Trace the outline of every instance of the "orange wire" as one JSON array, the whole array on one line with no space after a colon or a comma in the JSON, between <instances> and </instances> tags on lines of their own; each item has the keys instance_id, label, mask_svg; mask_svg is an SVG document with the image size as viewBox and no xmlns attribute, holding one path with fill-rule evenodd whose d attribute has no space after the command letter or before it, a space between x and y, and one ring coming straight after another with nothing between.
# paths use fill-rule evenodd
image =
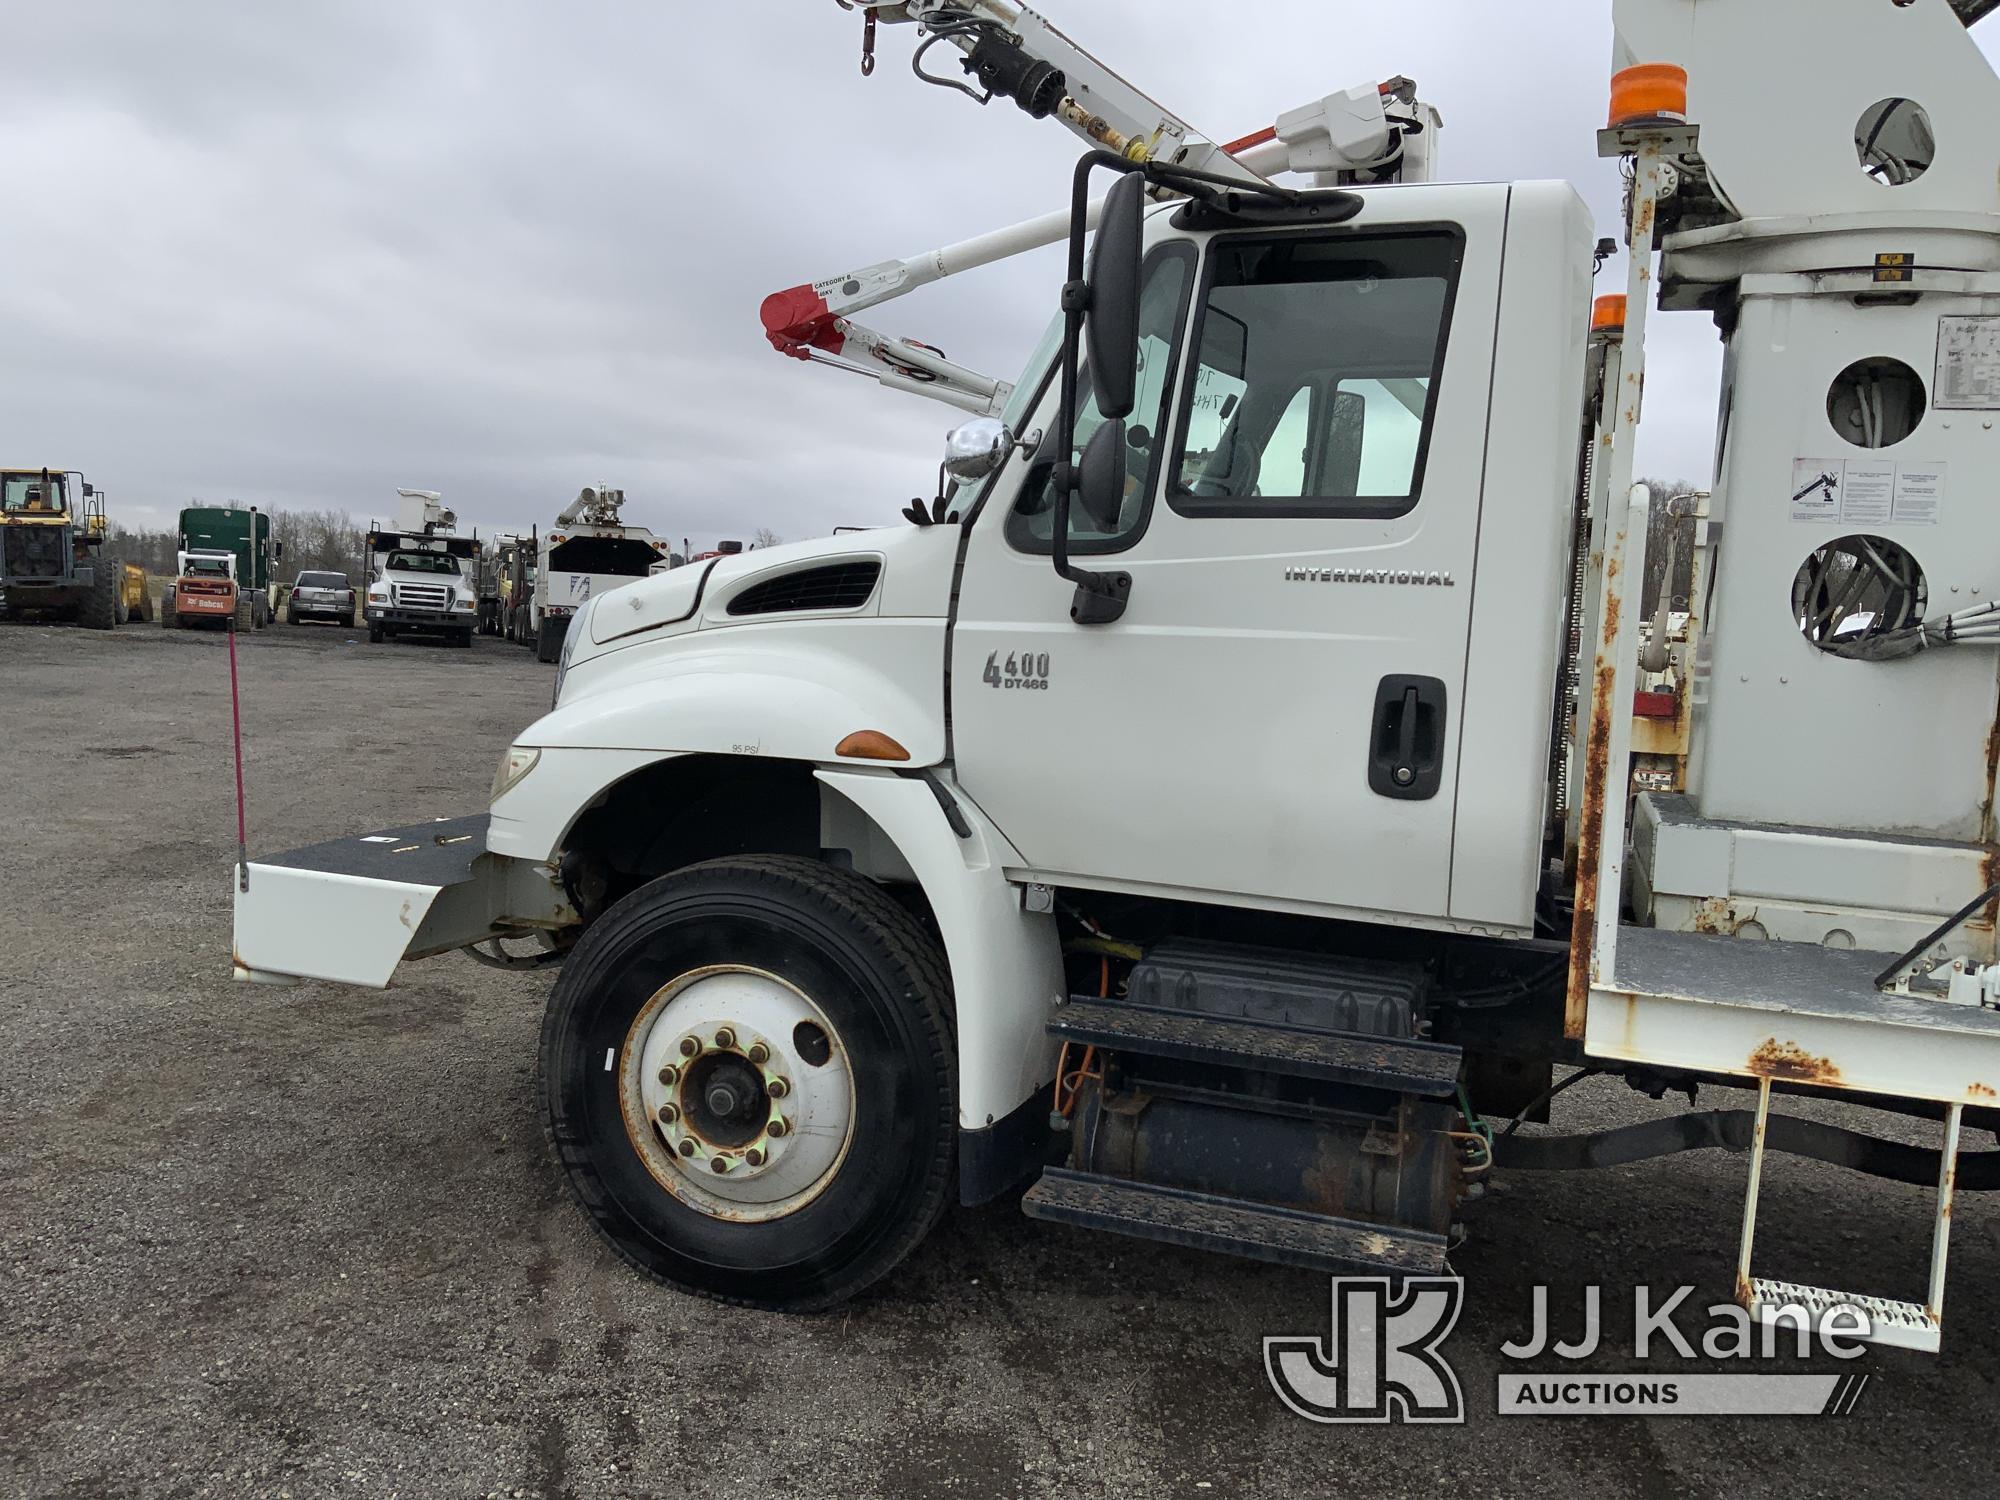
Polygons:
<instances>
[{"instance_id":1,"label":"orange wire","mask_svg":"<svg viewBox=\"0 0 2000 1500\"><path fill-rule=\"evenodd\" d=\"M1080 1064L1073 1070L1068 1066L1072 1043L1065 1042L1059 1055L1054 1103L1055 1111L1066 1120L1073 1115L1079 1091L1084 1081L1102 1081L1103 1069L1098 1063L1094 1045L1083 1045ZM1100 955L1100 997L1108 997L1110 986L1109 957Z\"/></svg>"}]
</instances>

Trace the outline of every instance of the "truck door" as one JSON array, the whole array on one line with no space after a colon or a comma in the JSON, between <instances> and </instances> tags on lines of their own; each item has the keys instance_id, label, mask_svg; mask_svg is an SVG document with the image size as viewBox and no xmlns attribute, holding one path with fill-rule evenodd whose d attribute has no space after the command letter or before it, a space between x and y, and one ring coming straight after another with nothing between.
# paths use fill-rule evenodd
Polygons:
<instances>
[{"instance_id":1,"label":"truck door","mask_svg":"<svg viewBox=\"0 0 2000 1500\"><path fill-rule=\"evenodd\" d=\"M960 783L1022 853L1027 870L1056 882L1435 917L1446 914L1506 190L1482 186L1377 194L1359 219L1339 228L1249 229L1154 244L1143 271L1140 401L1128 423L1128 482L1123 513L1100 529L1072 507L1071 550L1080 566L1131 573L1129 609L1112 625L1078 627L1068 616L1073 589L1050 567L1048 470L1017 454L996 480L968 538L950 657L953 752ZM1086 370L1075 447L1099 426ZM1029 424L1051 429L1058 417L1052 379Z\"/></svg>"}]
</instances>

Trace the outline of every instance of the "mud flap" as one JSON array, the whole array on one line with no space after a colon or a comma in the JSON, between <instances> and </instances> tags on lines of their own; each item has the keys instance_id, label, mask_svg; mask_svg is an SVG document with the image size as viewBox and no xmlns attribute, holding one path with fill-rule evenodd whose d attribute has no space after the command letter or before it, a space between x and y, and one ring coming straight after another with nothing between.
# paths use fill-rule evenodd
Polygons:
<instances>
[{"instance_id":1,"label":"mud flap","mask_svg":"<svg viewBox=\"0 0 2000 1500\"><path fill-rule=\"evenodd\" d=\"M234 891L234 976L250 982L304 978L386 988L400 962L451 951L486 938L528 927L553 927L573 920L549 871L486 851L487 813L343 838L251 861L248 888Z\"/></svg>"}]
</instances>

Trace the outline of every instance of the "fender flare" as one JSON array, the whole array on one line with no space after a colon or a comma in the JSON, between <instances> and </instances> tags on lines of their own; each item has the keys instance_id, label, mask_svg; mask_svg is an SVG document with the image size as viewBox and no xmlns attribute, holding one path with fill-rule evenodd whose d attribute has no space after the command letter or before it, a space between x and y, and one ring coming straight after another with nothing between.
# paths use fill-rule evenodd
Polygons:
<instances>
[{"instance_id":1,"label":"fender flare","mask_svg":"<svg viewBox=\"0 0 2000 1500\"><path fill-rule=\"evenodd\" d=\"M1039 1092L1054 1078L1058 1047L1045 1031L1047 1019L1063 997L1065 981L1054 914L1026 912L1003 868L1004 841L980 811L963 797L955 797L972 832L965 840L953 833L930 788L919 780L886 773L820 769L818 781L859 808L899 850L925 893L943 940L954 989L959 1073L958 1120L963 1131L982 1131L997 1125Z\"/></svg>"}]
</instances>

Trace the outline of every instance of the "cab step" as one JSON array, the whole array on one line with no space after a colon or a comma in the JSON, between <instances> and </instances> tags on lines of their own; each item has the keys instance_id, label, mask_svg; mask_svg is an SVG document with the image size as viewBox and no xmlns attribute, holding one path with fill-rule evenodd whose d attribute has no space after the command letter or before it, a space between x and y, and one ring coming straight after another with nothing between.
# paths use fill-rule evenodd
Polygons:
<instances>
[{"instance_id":1,"label":"cab step","mask_svg":"<svg viewBox=\"0 0 2000 1500\"><path fill-rule=\"evenodd\" d=\"M1317 1271L1431 1275L1443 1272L1447 1245L1444 1235L1352 1220L1051 1166L1023 1198L1023 1210L1032 1218Z\"/></svg>"},{"instance_id":2,"label":"cab step","mask_svg":"<svg viewBox=\"0 0 2000 1500\"><path fill-rule=\"evenodd\" d=\"M1809 1328L1818 1329L1827 1315L1837 1308L1848 1308L1859 1314L1869 1329L1866 1342L1936 1353L1941 1343L1941 1321L1927 1309L1914 1303L1762 1278L1752 1278L1748 1310L1757 1322L1785 1328L1794 1327L1801 1311Z\"/></svg>"},{"instance_id":3,"label":"cab step","mask_svg":"<svg viewBox=\"0 0 2000 1500\"><path fill-rule=\"evenodd\" d=\"M1746 1189L1736 1277L1738 1300L1758 1323L1795 1328L1801 1312L1815 1331L1833 1309L1847 1308L1863 1328L1845 1327L1839 1333L1871 1343L1935 1353L1939 1351L1956 1170L1962 1127L1963 1105L1953 1102L1946 1107L1940 1158L1940 1174L1934 1214L1930 1280L1926 1305L1755 1276L1752 1271L1752 1257L1769 1119L1772 1079L1760 1077Z\"/></svg>"},{"instance_id":4,"label":"cab step","mask_svg":"<svg viewBox=\"0 0 2000 1500\"><path fill-rule=\"evenodd\" d=\"M1078 997L1055 1009L1046 1027L1050 1034L1061 1039L1113 1050L1383 1089L1428 1097L1448 1097L1456 1092L1461 1055L1458 1047L1411 1039L1349 1033L1248 1017L1223 1017L1135 1004L1128 1001Z\"/></svg>"}]
</instances>

